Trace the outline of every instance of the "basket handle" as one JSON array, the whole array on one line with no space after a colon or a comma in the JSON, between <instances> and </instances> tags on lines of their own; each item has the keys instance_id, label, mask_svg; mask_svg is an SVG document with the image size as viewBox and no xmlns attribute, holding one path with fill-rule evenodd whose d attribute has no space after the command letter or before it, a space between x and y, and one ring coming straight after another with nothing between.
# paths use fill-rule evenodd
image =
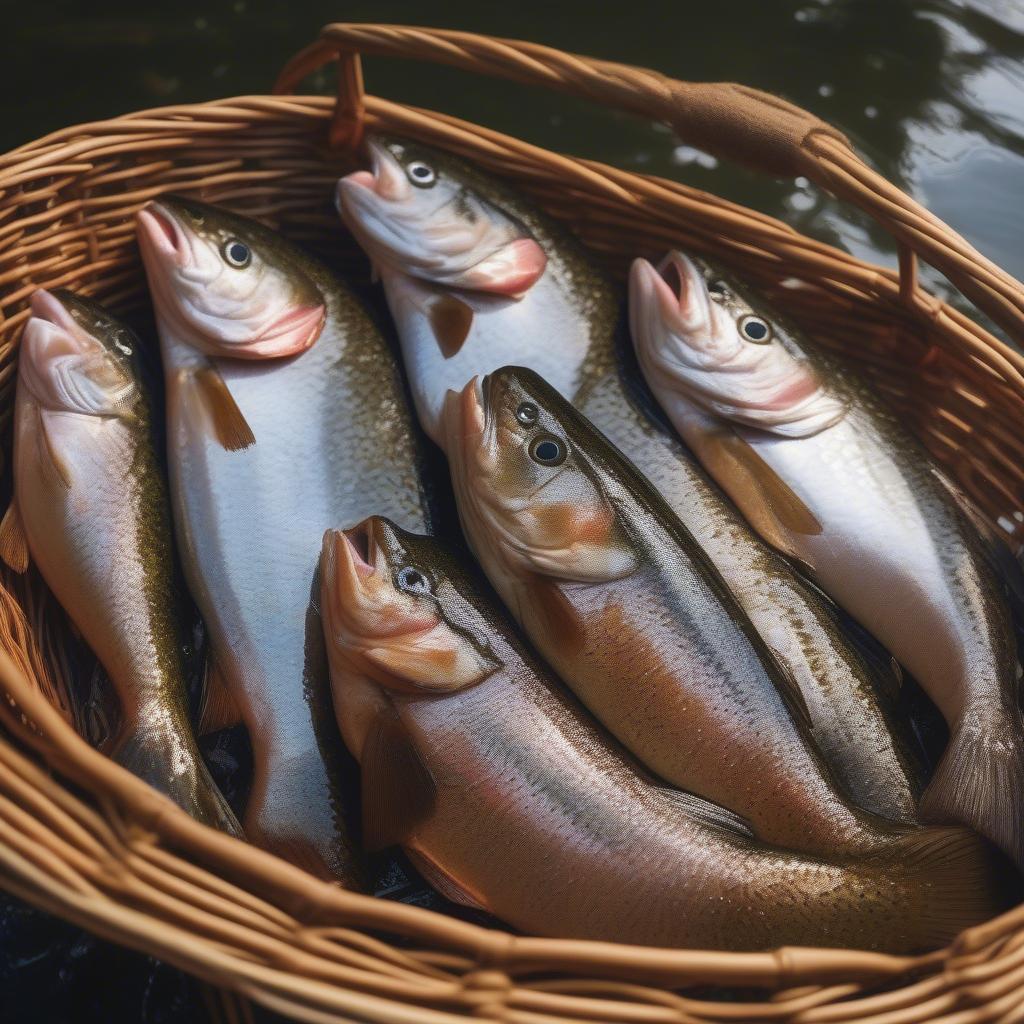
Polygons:
<instances>
[{"instance_id":1,"label":"basket handle","mask_svg":"<svg viewBox=\"0 0 1024 1024\"><path fill-rule=\"evenodd\" d=\"M361 53L426 60L531 85L541 85L668 124L679 138L711 154L777 177L803 176L869 214L898 241L901 298L918 314L939 316L942 304L919 288L917 269L918 256L942 272L962 294L1024 345L1024 287L944 223L862 162L842 133L806 110L765 92L734 83L694 83L678 81L651 70L570 54L532 42L498 39L459 31L373 24L339 23L325 26L318 40L295 56L284 68L273 91L289 93L308 75L334 59L339 62L338 93L330 133L332 145L356 148L361 143L365 113Z\"/></svg>"}]
</instances>

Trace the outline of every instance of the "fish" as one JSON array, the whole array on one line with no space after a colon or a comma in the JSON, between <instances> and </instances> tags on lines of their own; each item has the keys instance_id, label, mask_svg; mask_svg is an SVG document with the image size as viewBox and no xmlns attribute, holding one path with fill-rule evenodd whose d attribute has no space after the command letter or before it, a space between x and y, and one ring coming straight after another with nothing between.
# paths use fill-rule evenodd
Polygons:
<instances>
[{"instance_id":1,"label":"fish","mask_svg":"<svg viewBox=\"0 0 1024 1024\"><path fill-rule=\"evenodd\" d=\"M658 269L639 259L631 270L631 315L633 339L645 377L677 430L763 538L794 561L893 654L939 709L949 726L950 738L919 805L922 820L965 823L993 840L1020 865L1024 863L1024 723L1018 701L1021 670L1015 625L1005 593L1022 591L1020 572L1005 574L992 529L979 530L979 519L877 395L846 366L824 356L809 339L739 282L673 251Z\"/></svg>"},{"instance_id":2,"label":"fish","mask_svg":"<svg viewBox=\"0 0 1024 1024\"><path fill-rule=\"evenodd\" d=\"M175 584L173 538L167 491L155 439L151 404L142 380L139 337L97 303L71 292L37 290L20 341L15 407L13 500L0 526L0 553L11 567L23 572L33 563L105 670L120 704L120 727L107 746L114 760L167 796L202 823L240 837L243 829L204 765L189 721L187 679L183 661L183 632Z\"/></svg>"},{"instance_id":3,"label":"fish","mask_svg":"<svg viewBox=\"0 0 1024 1024\"><path fill-rule=\"evenodd\" d=\"M337 204L341 217L370 258L395 321L418 418L426 433L443 448L442 412L446 393L509 363L532 368L569 399L651 480L715 565L748 616L799 689L811 721L813 738L839 783L860 806L895 820L914 820L924 769L907 725L893 710L901 679L888 653L859 629L759 537L687 450L645 386L621 320L622 294L571 236L511 189L453 157L404 140L377 138L368 141L372 167L338 181ZM490 267L490 274L470 273L478 266Z\"/></svg>"},{"instance_id":4,"label":"fish","mask_svg":"<svg viewBox=\"0 0 1024 1024\"><path fill-rule=\"evenodd\" d=\"M317 604L316 574L323 531L335 523L381 510L415 530L430 527L420 445L393 350L354 294L328 270L282 237L251 219L180 196L163 196L138 213L138 234L154 304L164 364L172 506L186 578L209 629L213 665L209 724L244 720L253 746L253 785L243 821L250 840L317 874L356 888L366 885L360 855L350 831L349 776L330 712L326 657Z\"/></svg>"},{"instance_id":5,"label":"fish","mask_svg":"<svg viewBox=\"0 0 1024 1024\"><path fill-rule=\"evenodd\" d=\"M1003 902L992 866L993 848L965 829L907 830L893 849L872 856L833 862L758 844L742 819L716 804L667 788L636 765L564 690L517 635L486 585L464 557L433 538L409 533L376 515L346 530L326 531L322 556L322 605L338 727L361 767L363 834L372 849L400 845L440 892L458 903L487 911L527 934L670 947L764 951L782 945L841 946L903 954L947 943L961 928L985 919Z\"/></svg>"},{"instance_id":6,"label":"fish","mask_svg":"<svg viewBox=\"0 0 1024 1024\"><path fill-rule=\"evenodd\" d=\"M704 553L650 483L569 402L531 370L509 366L472 382L446 401L446 444L459 519L472 552L529 640L580 700L647 768L673 786L721 804L746 819L761 842L822 856L871 851L891 845L901 826L859 809L838 789L808 734L810 722L800 692L779 666Z\"/></svg>"}]
</instances>

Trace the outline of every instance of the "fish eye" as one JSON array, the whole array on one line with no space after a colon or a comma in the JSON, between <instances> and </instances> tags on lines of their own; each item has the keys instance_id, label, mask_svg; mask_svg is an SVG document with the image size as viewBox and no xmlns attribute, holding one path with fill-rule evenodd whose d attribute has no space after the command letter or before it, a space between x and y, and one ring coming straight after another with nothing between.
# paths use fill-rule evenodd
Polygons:
<instances>
[{"instance_id":1,"label":"fish eye","mask_svg":"<svg viewBox=\"0 0 1024 1024\"><path fill-rule=\"evenodd\" d=\"M728 297L728 289L724 281L717 279L712 281L708 285L708 292L713 301L720 302Z\"/></svg>"},{"instance_id":2,"label":"fish eye","mask_svg":"<svg viewBox=\"0 0 1024 1024\"><path fill-rule=\"evenodd\" d=\"M412 183L420 187L428 187L433 185L437 179L436 173L432 167L423 161L413 161L406 167L407 175Z\"/></svg>"},{"instance_id":3,"label":"fish eye","mask_svg":"<svg viewBox=\"0 0 1024 1024\"><path fill-rule=\"evenodd\" d=\"M538 437L533 441L530 447L530 455L533 460L545 466L557 466L564 462L567 455L567 449L565 443L560 439L552 435L545 434Z\"/></svg>"},{"instance_id":4,"label":"fish eye","mask_svg":"<svg viewBox=\"0 0 1024 1024\"><path fill-rule=\"evenodd\" d=\"M231 266L237 268L243 268L249 265L251 261L251 249L244 243L234 239L229 239L224 245L222 249L223 258Z\"/></svg>"},{"instance_id":5,"label":"fish eye","mask_svg":"<svg viewBox=\"0 0 1024 1024\"><path fill-rule=\"evenodd\" d=\"M431 593L431 583L427 576L418 569L412 566L404 566L397 572L397 583L400 589L415 594L426 594Z\"/></svg>"},{"instance_id":6,"label":"fish eye","mask_svg":"<svg viewBox=\"0 0 1024 1024\"><path fill-rule=\"evenodd\" d=\"M759 317L749 315L741 318L738 325L740 333L746 340L758 344L768 344L771 339L771 329L768 323Z\"/></svg>"},{"instance_id":7,"label":"fish eye","mask_svg":"<svg viewBox=\"0 0 1024 1024\"><path fill-rule=\"evenodd\" d=\"M523 401L518 407L515 414L517 421L524 426L533 426L537 421L539 417L539 410L536 405L527 401Z\"/></svg>"}]
</instances>

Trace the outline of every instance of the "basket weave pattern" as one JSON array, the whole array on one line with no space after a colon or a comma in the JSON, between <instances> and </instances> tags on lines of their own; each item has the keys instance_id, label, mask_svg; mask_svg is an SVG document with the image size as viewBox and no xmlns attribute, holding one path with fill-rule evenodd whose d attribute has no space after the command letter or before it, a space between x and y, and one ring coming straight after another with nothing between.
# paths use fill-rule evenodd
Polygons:
<instances>
[{"instance_id":1,"label":"basket weave pattern","mask_svg":"<svg viewBox=\"0 0 1024 1024\"><path fill-rule=\"evenodd\" d=\"M567 221L620 278L632 256L659 257L670 245L718 259L775 298L807 329L857 362L982 510L1019 546L1024 528L1024 357L957 310L922 291L917 280L917 257L934 266L1014 340L1024 343L1024 288L857 158L841 134L799 109L741 86L681 84L649 71L573 56L539 46L443 31L372 25L332 25L284 70L278 91L288 92L325 61L339 59L339 98L260 96L156 110L62 130L0 157L0 420L7 463L18 338L34 288L68 286L125 311L147 301L132 217L142 204L166 191L186 192L262 219L301 242L338 249L343 237L328 197L364 132L381 129L450 150L513 182L556 218ZM1024 909L967 932L949 949L911 959L851 951L789 948L765 953L678 951L512 936L415 908L345 892L267 854L206 828L85 743L72 729L60 688L65 655L42 584L0 575L0 886L28 902L299 1020L441 1024L467 1018L542 1024L582 1021L662 1022L765 1021L975 1024L1024 1020ZM554 88L670 124L687 141L770 174L807 177L872 215L899 243L899 273L868 264L797 233L778 221L676 183L551 153L478 126L363 94L360 53L412 57ZM729 999L679 995L694 986L726 988Z\"/></svg>"}]
</instances>

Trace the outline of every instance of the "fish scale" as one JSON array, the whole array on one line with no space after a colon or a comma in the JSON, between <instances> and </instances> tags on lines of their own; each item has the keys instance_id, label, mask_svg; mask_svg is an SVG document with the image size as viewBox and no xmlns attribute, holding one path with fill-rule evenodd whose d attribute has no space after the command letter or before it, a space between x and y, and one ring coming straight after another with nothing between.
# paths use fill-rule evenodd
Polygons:
<instances>
[{"instance_id":1,"label":"fish scale","mask_svg":"<svg viewBox=\"0 0 1024 1024\"><path fill-rule=\"evenodd\" d=\"M898 856L831 863L758 845L735 817L705 801L666 789L642 770L593 722L522 643L474 570L431 538L414 536L377 517L324 541L323 589L336 711L362 764L364 808L403 811L390 817L389 841L399 842L439 889L461 902L483 908L527 934L682 948L756 950L791 944L912 952L940 944L1001 901L985 845L964 830L938 830L925 841L911 833ZM383 676L360 656L369 637L376 646L423 623L447 630L446 650L477 670L425 684L409 647ZM400 593L399 570L410 565L430 576L429 592Z\"/></svg>"},{"instance_id":2,"label":"fish scale","mask_svg":"<svg viewBox=\"0 0 1024 1024\"><path fill-rule=\"evenodd\" d=\"M813 724L813 735L840 787L864 807L894 819L913 820L921 773L902 723L895 719L880 693L895 685L841 628L835 609L796 575L788 564L752 534L742 517L681 444L640 379L640 371L620 328L621 296L567 233L504 185L444 153L387 139L370 141L377 176L393 161L424 160L437 171L439 189L446 179L473 189L481 200L513 217L544 248L547 270L522 296L515 299L447 287L393 248L387 228L400 214L409 233L419 192L411 191L401 207L364 196L366 179L339 182L338 198L340 213L377 267L401 341L403 358L421 425L443 448L439 416L448 389L461 390L469 379L511 363L532 368L575 404L650 479L708 556L760 633L786 667L802 693ZM442 296L460 302L471 312L469 328L452 357L450 339L439 337L429 312ZM423 252L430 252L428 239L445 238L459 226L437 221L431 208L418 223Z\"/></svg>"},{"instance_id":3,"label":"fish scale","mask_svg":"<svg viewBox=\"0 0 1024 1024\"><path fill-rule=\"evenodd\" d=\"M385 509L410 528L426 529L430 519L421 482L420 446L404 402L400 376L389 346L355 297L323 267L249 222L212 208L202 208L203 226L188 219L188 208L160 201L184 227L199 232L225 224L255 250L279 262L286 276L296 268L311 281L326 305L323 326L313 345L286 359L248 359L203 355L182 335L177 320L156 307L167 382L168 441L174 510L187 579L208 626L218 677L247 725L254 751L254 780L244 822L252 840L323 875L362 885L359 858L349 836L340 742L331 720L322 628L316 604L317 563L323 531ZM211 431L189 388L199 365L214 368L255 440L247 446L229 451ZM162 272L151 259L150 276Z\"/></svg>"},{"instance_id":4,"label":"fish scale","mask_svg":"<svg viewBox=\"0 0 1024 1024\"><path fill-rule=\"evenodd\" d=\"M10 560L13 517L20 519L31 558L109 675L120 704L121 727L111 741L110 755L204 823L238 835L242 829L213 781L197 749L188 717L182 626L176 615L171 524L167 497L138 361L138 341L129 330L98 305L68 292L38 293L33 300L33 314L22 337L14 444L14 503L3 526L5 556Z\"/></svg>"},{"instance_id":5,"label":"fish scale","mask_svg":"<svg viewBox=\"0 0 1024 1024\"><path fill-rule=\"evenodd\" d=\"M741 283L673 251L658 270L640 259L631 272L634 342L645 373L671 421L765 539L804 566L814 580L899 659L943 714L950 729L950 741L920 802L923 820L964 823L992 839L1020 864L1024 862L1024 722L1018 702L1019 659L1013 616L1003 593L1024 591L1020 568L1000 540L937 471L925 451L902 428L883 402L846 366L826 357L813 342ZM752 316L763 325L767 336L752 345L741 329ZM713 295L708 284L717 277L722 283Z\"/></svg>"}]
</instances>

